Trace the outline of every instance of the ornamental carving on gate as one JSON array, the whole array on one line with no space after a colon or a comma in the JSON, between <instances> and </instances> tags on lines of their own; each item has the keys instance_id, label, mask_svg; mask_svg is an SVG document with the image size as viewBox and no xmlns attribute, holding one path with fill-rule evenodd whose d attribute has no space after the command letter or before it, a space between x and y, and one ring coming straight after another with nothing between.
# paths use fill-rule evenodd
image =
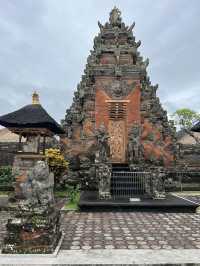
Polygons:
<instances>
[{"instance_id":1,"label":"ornamental carving on gate","mask_svg":"<svg viewBox=\"0 0 200 266\"><path fill-rule=\"evenodd\" d=\"M112 121L109 121L109 137L110 135L109 142L110 146L111 160L114 162L124 162L125 160L125 125L124 121L121 120L117 121L113 120L115 121L110 120Z\"/></svg>"},{"instance_id":2,"label":"ornamental carving on gate","mask_svg":"<svg viewBox=\"0 0 200 266\"><path fill-rule=\"evenodd\" d=\"M115 80L108 82L107 80L106 84L103 82L100 83L100 87L113 99L117 99L122 98L129 95L131 91L135 88L135 82L131 82L131 84L128 84L127 81L123 80Z\"/></svg>"}]
</instances>

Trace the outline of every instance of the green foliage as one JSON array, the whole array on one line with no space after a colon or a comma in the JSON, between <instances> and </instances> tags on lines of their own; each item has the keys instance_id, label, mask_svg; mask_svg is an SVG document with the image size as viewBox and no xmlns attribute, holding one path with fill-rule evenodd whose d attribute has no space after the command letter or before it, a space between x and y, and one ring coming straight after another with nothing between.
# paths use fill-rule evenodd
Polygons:
<instances>
[{"instance_id":1,"label":"green foliage","mask_svg":"<svg viewBox=\"0 0 200 266\"><path fill-rule=\"evenodd\" d=\"M67 202L64 207L65 210L70 211L77 211L79 209L78 204L78 202L73 203Z\"/></svg>"},{"instance_id":2,"label":"green foliage","mask_svg":"<svg viewBox=\"0 0 200 266\"><path fill-rule=\"evenodd\" d=\"M80 189L79 185L73 186L67 185L66 187L67 191L67 195L69 200L69 203L75 203L79 201L80 193Z\"/></svg>"},{"instance_id":3,"label":"green foliage","mask_svg":"<svg viewBox=\"0 0 200 266\"><path fill-rule=\"evenodd\" d=\"M200 120L200 114L193 110L186 108L182 108L175 111L172 116L175 121L175 124L182 129L190 129L195 122L199 120Z\"/></svg>"},{"instance_id":4,"label":"green foliage","mask_svg":"<svg viewBox=\"0 0 200 266\"><path fill-rule=\"evenodd\" d=\"M9 166L4 166L0 167L0 186L12 186L12 182L14 182L14 176L12 172L12 168Z\"/></svg>"},{"instance_id":5,"label":"green foliage","mask_svg":"<svg viewBox=\"0 0 200 266\"><path fill-rule=\"evenodd\" d=\"M54 192L56 197L63 198L67 198L67 190L66 189L64 190L55 190L55 192Z\"/></svg>"},{"instance_id":6,"label":"green foliage","mask_svg":"<svg viewBox=\"0 0 200 266\"><path fill-rule=\"evenodd\" d=\"M77 210L79 209L78 205L80 197L80 187L78 185L74 186L70 185L66 185L65 190L59 190L55 191L55 195L56 197L67 198L68 200L64 207L64 209L69 211L72 210Z\"/></svg>"}]
</instances>

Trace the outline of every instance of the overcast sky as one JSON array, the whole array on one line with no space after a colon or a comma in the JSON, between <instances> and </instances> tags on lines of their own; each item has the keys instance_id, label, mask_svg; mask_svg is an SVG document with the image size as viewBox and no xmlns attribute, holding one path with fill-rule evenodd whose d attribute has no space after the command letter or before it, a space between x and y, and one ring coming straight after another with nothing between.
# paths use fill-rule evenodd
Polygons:
<instances>
[{"instance_id":1,"label":"overcast sky","mask_svg":"<svg viewBox=\"0 0 200 266\"><path fill-rule=\"evenodd\" d=\"M116 5L122 12L123 21L128 25L135 21L134 33L136 41L141 40L142 44L139 49L144 58L148 57L150 61L148 72L153 84L159 83L158 94L165 109L172 112L178 108L188 107L200 112L200 0L94 0L0 0L0 115L13 111L31 102L31 93L35 88L40 94L41 102L48 112L59 121L64 117L66 108L70 106L75 88L80 80L90 51L93 47L93 40L99 31L97 23L98 19L103 25L108 19L110 10Z\"/></svg>"}]
</instances>

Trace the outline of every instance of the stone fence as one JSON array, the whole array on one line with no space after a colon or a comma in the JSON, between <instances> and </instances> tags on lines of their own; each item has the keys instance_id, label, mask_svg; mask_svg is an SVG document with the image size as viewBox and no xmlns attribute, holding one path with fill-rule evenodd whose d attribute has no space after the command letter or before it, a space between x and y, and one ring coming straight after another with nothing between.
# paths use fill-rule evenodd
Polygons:
<instances>
[{"instance_id":1,"label":"stone fence","mask_svg":"<svg viewBox=\"0 0 200 266\"><path fill-rule=\"evenodd\" d=\"M5 166L12 165L14 160L14 155L17 151L18 145L18 143L14 142L0 142L0 166Z\"/></svg>"}]
</instances>

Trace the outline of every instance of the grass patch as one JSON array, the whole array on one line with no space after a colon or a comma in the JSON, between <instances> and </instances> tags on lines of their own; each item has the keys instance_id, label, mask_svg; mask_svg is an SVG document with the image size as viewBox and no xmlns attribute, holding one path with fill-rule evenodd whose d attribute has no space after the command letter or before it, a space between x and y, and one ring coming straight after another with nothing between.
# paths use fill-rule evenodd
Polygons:
<instances>
[{"instance_id":1,"label":"grass patch","mask_svg":"<svg viewBox=\"0 0 200 266\"><path fill-rule=\"evenodd\" d=\"M54 193L56 197L65 198L67 198L68 194L68 191L66 190L57 190L59 191L55 191Z\"/></svg>"},{"instance_id":2,"label":"grass patch","mask_svg":"<svg viewBox=\"0 0 200 266\"><path fill-rule=\"evenodd\" d=\"M80 193L79 191L73 201L69 201L65 204L63 209L66 210L70 210L68 211L72 210L76 211L79 210L79 206L78 205L80 198Z\"/></svg>"},{"instance_id":3,"label":"grass patch","mask_svg":"<svg viewBox=\"0 0 200 266\"><path fill-rule=\"evenodd\" d=\"M14 194L10 191L0 191L0 197L11 196L9 195Z\"/></svg>"},{"instance_id":4,"label":"grass patch","mask_svg":"<svg viewBox=\"0 0 200 266\"><path fill-rule=\"evenodd\" d=\"M73 202L71 203L69 202L65 204L64 209L65 210L78 210L78 204Z\"/></svg>"}]
</instances>

